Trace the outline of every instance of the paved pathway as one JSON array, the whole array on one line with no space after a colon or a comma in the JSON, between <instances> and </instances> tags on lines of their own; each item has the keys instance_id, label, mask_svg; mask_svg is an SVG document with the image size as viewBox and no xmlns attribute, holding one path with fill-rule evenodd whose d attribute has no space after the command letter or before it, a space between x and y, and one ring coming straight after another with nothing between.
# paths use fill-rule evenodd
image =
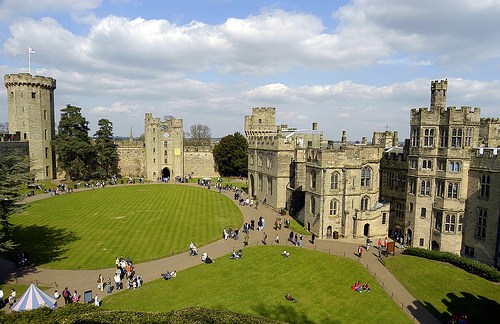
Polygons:
<instances>
[{"instance_id":1,"label":"paved pathway","mask_svg":"<svg viewBox=\"0 0 500 324\"><path fill-rule=\"evenodd\" d=\"M311 244L308 237L304 237L304 248L310 248L321 252L334 254L357 260L368 269L379 283L415 323L439 323L435 317L403 287L378 259L376 249L364 251L362 259L355 254L358 245L362 245L365 240L359 239L323 240L316 239L315 244ZM105 278L110 277L115 273L114 260L110 260L111 268L98 270L57 270L38 268L30 272L16 275L8 280L11 282L28 283L34 282L40 285L52 287L47 293L53 293L54 288L61 292L67 285L72 292L75 288L83 296L84 291L93 290L93 294L99 294L102 300L105 293L97 290L97 277L101 272ZM200 257L190 257L187 252L165 258L135 265L136 273L142 275L145 283L159 278L161 273L167 270L173 270L180 271L200 264ZM290 244L287 240L289 229L273 230L273 226L277 213L264 205L260 204L258 210L248 206L238 206L244 215L244 222L249 222L253 219L257 221L259 216L264 216L266 222L264 230L268 236L268 244L274 244L274 238L279 234L281 245ZM240 235L240 239L236 241L232 239L216 241L203 247L198 247L199 252L207 252L210 257L215 259L243 247L243 235ZM14 264L0 258L0 278L6 274L17 273ZM262 244L263 232L250 231L249 246ZM48 196L42 194L28 198L29 202L47 197ZM226 192L227 197L233 198L233 192Z\"/></svg>"}]
</instances>

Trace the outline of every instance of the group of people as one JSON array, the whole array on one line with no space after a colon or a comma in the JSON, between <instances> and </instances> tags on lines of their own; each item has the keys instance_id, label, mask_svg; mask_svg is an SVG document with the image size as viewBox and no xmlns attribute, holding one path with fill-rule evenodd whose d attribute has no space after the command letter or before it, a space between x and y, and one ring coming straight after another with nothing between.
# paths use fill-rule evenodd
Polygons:
<instances>
[{"instance_id":1,"label":"group of people","mask_svg":"<svg viewBox=\"0 0 500 324\"><path fill-rule=\"evenodd\" d=\"M115 260L116 270L114 275L115 289L119 290L123 289L123 281L125 278L126 289L135 289L142 286L143 280L141 275L136 275L134 266L131 258L129 256L125 259L121 256ZM108 293L109 295L112 291L110 280L110 278L108 278L109 283L108 287Z\"/></svg>"},{"instance_id":2,"label":"group of people","mask_svg":"<svg viewBox=\"0 0 500 324\"><path fill-rule=\"evenodd\" d=\"M16 297L17 294L15 289L13 288L12 288L7 300L9 307L12 307L16 301L17 300ZM4 304L4 293L2 289L0 287L0 309L3 308Z\"/></svg>"},{"instance_id":3,"label":"group of people","mask_svg":"<svg viewBox=\"0 0 500 324\"><path fill-rule=\"evenodd\" d=\"M234 240L238 240L239 233L239 229L238 228L233 231L232 227L230 226L228 229L224 228L223 231L223 236L224 240L227 240L229 238L233 238Z\"/></svg>"},{"instance_id":4,"label":"group of people","mask_svg":"<svg viewBox=\"0 0 500 324\"><path fill-rule=\"evenodd\" d=\"M177 276L177 272L174 270L175 271L171 271L167 270L166 272L161 274L161 277L165 279L166 280L168 280L176 277Z\"/></svg>"},{"instance_id":5,"label":"group of people","mask_svg":"<svg viewBox=\"0 0 500 324\"><path fill-rule=\"evenodd\" d=\"M360 281L356 281L351 287L351 290L354 291L361 293L364 291L369 292L370 292L370 286L368 282L362 285L361 286Z\"/></svg>"},{"instance_id":6,"label":"group of people","mask_svg":"<svg viewBox=\"0 0 500 324\"><path fill-rule=\"evenodd\" d=\"M290 232L288 240L296 246L302 247L303 245L303 235L299 235L296 233L295 233L293 229Z\"/></svg>"}]
</instances>

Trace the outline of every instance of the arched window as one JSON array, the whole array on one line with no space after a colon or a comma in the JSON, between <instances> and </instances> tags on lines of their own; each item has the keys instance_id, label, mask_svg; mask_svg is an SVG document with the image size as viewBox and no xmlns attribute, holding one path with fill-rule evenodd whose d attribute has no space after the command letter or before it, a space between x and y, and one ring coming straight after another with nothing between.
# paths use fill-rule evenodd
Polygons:
<instances>
[{"instance_id":1,"label":"arched window","mask_svg":"<svg viewBox=\"0 0 500 324\"><path fill-rule=\"evenodd\" d=\"M364 187L370 187L371 183L371 168L367 167L363 167L361 171L361 186Z\"/></svg>"},{"instance_id":2,"label":"arched window","mask_svg":"<svg viewBox=\"0 0 500 324\"><path fill-rule=\"evenodd\" d=\"M334 216L338 215L338 208L339 204L338 200L334 199L333 198L330 202L330 215Z\"/></svg>"},{"instance_id":3,"label":"arched window","mask_svg":"<svg viewBox=\"0 0 500 324\"><path fill-rule=\"evenodd\" d=\"M421 183L421 195L429 196L430 194L431 188L431 184L430 180L423 180Z\"/></svg>"},{"instance_id":4,"label":"arched window","mask_svg":"<svg viewBox=\"0 0 500 324\"><path fill-rule=\"evenodd\" d=\"M315 207L315 201L314 197L311 197L310 200L310 208L311 214L315 216L316 212Z\"/></svg>"},{"instance_id":5,"label":"arched window","mask_svg":"<svg viewBox=\"0 0 500 324\"><path fill-rule=\"evenodd\" d=\"M364 196L363 198L362 196L361 203L361 210L364 211L368 210L369 206L370 198L368 196Z\"/></svg>"},{"instance_id":6,"label":"arched window","mask_svg":"<svg viewBox=\"0 0 500 324\"><path fill-rule=\"evenodd\" d=\"M317 171L313 170L311 172L311 189L314 190L316 189L316 180L317 182L316 172Z\"/></svg>"},{"instance_id":7,"label":"arched window","mask_svg":"<svg viewBox=\"0 0 500 324\"><path fill-rule=\"evenodd\" d=\"M338 189L339 185L339 173L337 172L333 172L331 176L331 189Z\"/></svg>"}]
</instances>

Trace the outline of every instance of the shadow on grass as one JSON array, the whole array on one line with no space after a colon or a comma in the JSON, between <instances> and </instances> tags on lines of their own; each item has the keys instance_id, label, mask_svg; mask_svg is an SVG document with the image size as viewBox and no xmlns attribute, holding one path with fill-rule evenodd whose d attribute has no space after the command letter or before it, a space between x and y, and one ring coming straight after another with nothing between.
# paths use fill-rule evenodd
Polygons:
<instances>
[{"instance_id":1,"label":"shadow on grass","mask_svg":"<svg viewBox=\"0 0 500 324\"><path fill-rule=\"evenodd\" d=\"M297 310L293 307L293 303L290 302L290 305L281 305L274 307L264 305L260 305L253 308L256 313L267 318L284 322L288 323L307 324L312 324L317 322L308 318L307 314L302 314L297 312ZM319 321L319 322L324 323L340 323L340 321L336 321L330 318L326 318Z\"/></svg>"},{"instance_id":2,"label":"shadow on grass","mask_svg":"<svg viewBox=\"0 0 500 324\"><path fill-rule=\"evenodd\" d=\"M7 252L2 256L11 261L13 266L9 266L7 273L3 273L0 277L0 282L14 277L18 277L30 272L34 272L36 267L40 265L65 259L64 255L67 250L66 245L79 239L73 232L57 228L45 226L32 225L30 226L17 226L11 229L10 236L15 246L14 250ZM25 252L28 257L28 266L21 268L14 267L17 260L17 253L21 251Z\"/></svg>"},{"instance_id":3,"label":"shadow on grass","mask_svg":"<svg viewBox=\"0 0 500 324\"><path fill-rule=\"evenodd\" d=\"M435 308L431 303L424 303L425 307L442 323L447 323L455 316L459 317L466 314L469 323L487 323L492 321L492 319L500 317L500 305L497 301L481 296L476 296L466 292L461 292L463 297L458 296L452 292L447 294L448 299L442 299L442 303L447 306L447 311L441 312Z\"/></svg>"}]
</instances>

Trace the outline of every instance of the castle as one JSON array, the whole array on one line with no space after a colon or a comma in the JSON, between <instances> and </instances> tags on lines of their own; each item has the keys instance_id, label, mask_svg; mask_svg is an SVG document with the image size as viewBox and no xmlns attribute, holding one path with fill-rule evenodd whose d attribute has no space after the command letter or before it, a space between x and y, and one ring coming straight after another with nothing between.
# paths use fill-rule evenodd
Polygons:
<instances>
[{"instance_id":1,"label":"castle","mask_svg":"<svg viewBox=\"0 0 500 324\"><path fill-rule=\"evenodd\" d=\"M429 108L411 109L410 114L410 137L401 146L397 131L375 132L370 142L364 137L358 142L347 141L347 133L343 131L340 141L324 140L316 122L311 129L300 129L276 124L276 109L271 107L253 107L252 115L245 117L244 127L248 145L248 176L249 194L278 210L286 210L308 230L323 239L381 237L389 236L403 241L405 245L451 252L472 258L500 268L500 164L498 156L500 144L500 120L496 118L480 118L480 108L462 107L446 107L447 80L431 81L431 102ZM50 141L55 137L54 106L55 79L22 73L6 75L4 80L8 95L9 133L1 137L0 154L6 154L15 147L29 154L37 180L57 178L54 152ZM154 181L164 178L187 177L214 177L219 175L215 169L211 147L184 147L182 119L161 120L146 112L144 141L135 141L131 135L128 141L117 141L120 158L119 168L122 176L141 177Z\"/></svg>"},{"instance_id":2,"label":"castle","mask_svg":"<svg viewBox=\"0 0 500 324\"><path fill-rule=\"evenodd\" d=\"M347 142L345 130L339 142L323 140L323 135L314 122L311 130L298 130L287 125L277 125L275 108L263 107L253 108L252 115L245 117L245 132L249 146L248 161L249 193L278 210L285 209L311 232L323 239L381 237L387 236L411 246L450 252L473 258L496 267L500 267L500 171L499 149L500 145L500 120L496 118L480 118L480 108L462 107L446 107L447 80L431 81L431 108L411 109L410 114L410 138L400 147L397 131L375 132L370 143L365 137L358 143Z\"/></svg>"},{"instance_id":3,"label":"castle","mask_svg":"<svg viewBox=\"0 0 500 324\"><path fill-rule=\"evenodd\" d=\"M14 149L19 149L29 155L36 180L57 179L56 156L50 141L55 137L54 93L56 82L53 78L41 76L33 76L27 73L4 75L4 83L7 90L8 100L9 134L3 134L0 143L0 153L6 154ZM182 119L173 119L162 121L158 118L153 118L152 113L146 113L144 141L134 141L132 135L128 141L117 141L120 159L118 167L122 176L133 177L140 177L152 180L190 176L195 177L217 177L211 147L202 146L190 147L183 144L184 135Z\"/></svg>"}]
</instances>

